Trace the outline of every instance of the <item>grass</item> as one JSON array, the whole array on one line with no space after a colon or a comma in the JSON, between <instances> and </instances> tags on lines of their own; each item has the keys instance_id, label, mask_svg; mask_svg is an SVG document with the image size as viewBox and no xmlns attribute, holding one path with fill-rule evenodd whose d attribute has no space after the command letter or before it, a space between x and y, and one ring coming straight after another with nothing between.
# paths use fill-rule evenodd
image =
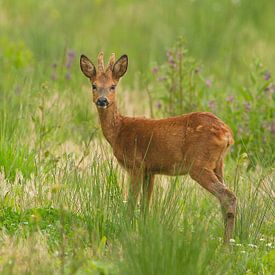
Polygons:
<instances>
[{"instance_id":1,"label":"grass","mask_svg":"<svg viewBox=\"0 0 275 275\"><path fill-rule=\"evenodd\" d=\"M48 1L44 3L29 1L0 1L0 67L3 72L0 76L0 271L4 274L192 274L271 274L275 273L274 226L274 68L273 1L181 1L136 1L84 1L80 2ZM222 247L223 224L217 200L187 177L157 177L150 213L145 216L138 206L132 217L127 210L128 181L125 173L119 166L101 132L95 108L91 104L88 84L79 70L78 57L83 52L95 60L97 52L102 49L108 54L114 51L118 54L128 53L130 60L129 70L119 87L118 100L121 111L130 115L149 114L155 117L162 117L195 110L205 110L214 112L232 127L237 142L226 160L225 178L227 184L238 196L236 231L229 249ZM183 63L179 65L176 56L180 50L184 51ZM184 35L185 42L179 42L178 37Z\"/></svg>"}]
</instances>

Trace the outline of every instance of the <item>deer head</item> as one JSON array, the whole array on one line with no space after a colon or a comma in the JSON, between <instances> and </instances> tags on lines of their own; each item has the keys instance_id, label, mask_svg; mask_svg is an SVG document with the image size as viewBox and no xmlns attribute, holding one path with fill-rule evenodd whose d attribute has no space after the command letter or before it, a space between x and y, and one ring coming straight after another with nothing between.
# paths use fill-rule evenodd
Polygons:
<instances>
[{"instance_id":1,"label":"deer head","mask_svg":"<svg viewBox=\"0 0 275 275\"><path fill-rule=\"evenodd\" d=\"M85 55L81 55L80 60L80 67L85 76L89 78L92 85L93 95L93 102L96 104L97 108L101 108L105 109L112 105L115 101L115 90L119 80L122 76L126 73L128 64L128 59L127 55L123 55L115 62L115 55L112 53L107 66L105 70L104 66L103 53L101 52L98 56L98 66L97 70L95 66Z\"/></svg>"}]
</instances>

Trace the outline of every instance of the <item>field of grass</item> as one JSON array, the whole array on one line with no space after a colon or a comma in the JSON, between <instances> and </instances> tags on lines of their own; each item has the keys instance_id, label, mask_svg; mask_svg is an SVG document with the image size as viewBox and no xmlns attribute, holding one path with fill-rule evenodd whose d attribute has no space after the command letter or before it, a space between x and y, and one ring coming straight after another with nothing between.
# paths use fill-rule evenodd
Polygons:
<instances>
[{"instance_id":1,"label":"field of grass","mask_svg":"<svg viewBox=\"0 0 275 275\"><path fill-rule=\"evenodd\" d=\"M96 0L70 1L0 0L0 274L275 274L275 210L274 205L275 89L274 76L275 70L274 1L228 0L152 0L114 1ZM215 198L188 177L157 177L150 212L146 218L138 206L133 217L127 210L128 179L114 157L110 147L102 135L95 106L91 104L90 85L79 69L79 57L82 52L94 60L101 49L109 56L114 51L118 57L125 53L129 55L129 70L119 85L117 99L122 114L164 117L197 110L212 111L232 128L236 142L226 160L225 169L225 181L238 197L236 229L229 249L222 246L223 225L219 205Z\"/></svg>"}]
</instances>

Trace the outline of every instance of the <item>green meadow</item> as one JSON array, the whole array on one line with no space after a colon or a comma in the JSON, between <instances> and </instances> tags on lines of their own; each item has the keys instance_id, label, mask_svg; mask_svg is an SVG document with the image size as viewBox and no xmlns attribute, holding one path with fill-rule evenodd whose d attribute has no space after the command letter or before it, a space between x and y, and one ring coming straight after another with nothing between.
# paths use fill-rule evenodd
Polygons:
<instances>
[{"instance_id":1,"label":"green meadow","mask_svg":"<svg viewBox=\"0 0 275 275\"><path fill-rule=\"evenodd\" d=\"M0 274L7 274L237 274L275 274L275 210L274 206L275 114L275 23L274 18L275 4L273 0L254 1L250 0L131 0L84 0L80 1L50 0L45 1L25 0L0 0ZM194 111L212 111L233 129L235 142L225 161L225 183L238 196L237 217L234 235L228 248L222 245L223 223L218 201L189 177L157 177L150 212L145 216L138 205L133 215L128 214L128 177L113 156L111 148L102 135L96 108L92 102L90 84L79 69L79 56L85 54L96 63L98 51L105 51L105 62L113 51L117 57L127 53L129 60L128 71L118 85L117 98L120 112L132 116L144 116L162 118Z\"/></svg>"}]
</instances>

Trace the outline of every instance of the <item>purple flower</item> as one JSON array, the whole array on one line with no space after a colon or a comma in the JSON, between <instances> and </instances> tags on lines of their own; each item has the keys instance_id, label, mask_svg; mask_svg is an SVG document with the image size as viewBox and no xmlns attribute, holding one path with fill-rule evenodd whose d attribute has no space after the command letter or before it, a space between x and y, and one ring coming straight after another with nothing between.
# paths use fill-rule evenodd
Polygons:
<instances>
[{"instance_id":1,"label":"purple flower","mask_svg":"<svg viewBox=\"0 0 275 275\"><path fill-rule=\"evenodd\" d=\"M229 95L226 99L227 102L232 103L234 100L234 96L233 95Z\"/></svg>"},{"instance_id":2,"label":"purple flower","mask_svg":"<svg viewBox=\"0 0 275 275\"><path fill-rule=\"evenodd\" d=\"M156 102L158 103L156 105L157 109L161 109L162 105L160 102Z\"/></svg>"},{"instance_id":3,"label":"purple flower","mask_svg":"<svg viewBox=\"0 0 275 275\"><path fill-rule=\"evenodd\" d=\"M214 100L210 100L208 103L208 106L213 112L216 108L216 101Z\"/></svg>"},{"instance_id":4,"label":"purple flower","mask_svg":"<svg viewBox=\"0 0 275 275\"><path fill-rule=\"evenodd\" d=\"M176 67L176 63L174 58L171 54L168 58L168 62L171 67L174 68Z\"/></svg>"},{"instance_id":5,"label":"purple flower","mask_svg":"<svg viewBox=\"0 0 275 275\"><path fill-rule=\"evenodd\" d=\"M212 81L210 79L206 79L205 82L206 85L209 89L212 85Z\"/></svg>"},{"instance_id":6,"label":"purple flower","mask_svg":"<svg viewBox=\"0 0 275 275\"><path fill-rule=\"evenodd\" d=\"M67 52L67 56L66 67L68 69L70 69L73 61L75 57L75 52L72 50L71 50Z\"/></svg>"},{"instance_id":7,"label":"purple flower","mask_svg":"<svg viewBox=\"0 0 275 275\"><path fill-rule=\"evenodd\" d=\"M269 71L266 71L264 74L264 78L267 82L271 77L271 75Z\"/></svg>"},{"instance_id":8,"label":"purple flower","mask_svg":"<svg viewBox=\"0 0 275 275\"><path fill-rule=\"evenodd\" d=\"M157 67L153 67L152 69L152 73L155 74L157 74L159 70L159 68Z\"/></svg>"},{"instance_id":9,"label":"purple flower","mask_svg":"<svg viewBox=\"0 0 275 275\"><path fill-rule=\"evenodd\" d=\"M75 51L71 50L70 51L69 50L67 54L68 58L73 59L75 58Z\"/></svg>"}]
</instances>

